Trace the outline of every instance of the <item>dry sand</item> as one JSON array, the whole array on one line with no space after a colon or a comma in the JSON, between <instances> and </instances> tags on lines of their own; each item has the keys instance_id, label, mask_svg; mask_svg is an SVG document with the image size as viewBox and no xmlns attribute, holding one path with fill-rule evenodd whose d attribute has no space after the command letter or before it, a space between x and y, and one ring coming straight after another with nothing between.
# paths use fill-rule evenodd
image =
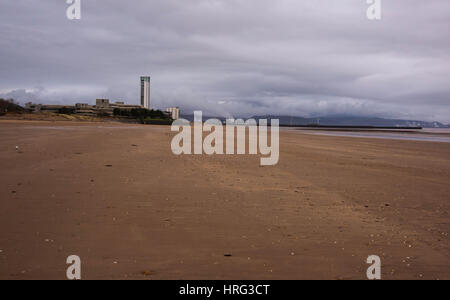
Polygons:
<instances>
[{"instance_id":1,"label":"dry sand","mask_svg":"<svg viewBox=\"0 0 450 300\"><path fill-rule=\"evenodd\" d=\"M170 149L171 134L168 127L95 123L0 121L0 279L66 279L66 257L73 254L82 257L82 279L366 279L366 257L375 254L382 258L382 275L384 279L450 279L449 203L450 187L450 143L361 139L356 138L307 135L293 131L282 131L280 138L280 163L272 167L259 167L259 156L174 156Z\"/></svg>"}]
</instances>

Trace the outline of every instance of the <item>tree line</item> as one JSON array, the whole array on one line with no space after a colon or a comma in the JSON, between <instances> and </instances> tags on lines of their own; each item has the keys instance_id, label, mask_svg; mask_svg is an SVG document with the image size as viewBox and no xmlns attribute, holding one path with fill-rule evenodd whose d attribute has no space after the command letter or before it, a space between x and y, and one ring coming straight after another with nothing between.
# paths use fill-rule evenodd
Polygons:
<instances>
[{"instance_id":1,"label":"tree line","mask_svg":"<svg viewBox=\"0 0 450 300\"><path fill-rule=\"evenodd\" d=\"M0 115L3 115L7 113L7 112L20 113L25 111L25 109L19 105L20 104L15 103L13 99L6 99L0 98Z\"/></svg>"}]
</instances>

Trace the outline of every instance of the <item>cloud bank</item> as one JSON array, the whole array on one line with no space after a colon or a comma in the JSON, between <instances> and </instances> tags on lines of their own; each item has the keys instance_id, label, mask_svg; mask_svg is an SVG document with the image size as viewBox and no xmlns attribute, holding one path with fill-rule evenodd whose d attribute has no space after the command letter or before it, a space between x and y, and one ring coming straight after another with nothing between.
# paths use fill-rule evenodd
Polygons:
<instances>
[{"instance_id":1,"label":"cloud bank","mask_svg":"<svg viewBox=\"0 0 450 300\"><path fill-rule=\"evenodd\" d=\"M382 1L382 21L367 21L365 0L159 0L96 0L82 0L82 20L70 21L65 17L67 5L64 0L40 1L17 0L0 2L0 97L13 97L22 102L29 101L59 103L94 102L96 98L107 98L135 103L139 102L139 75L152 75L152 106L160 108L177 105L185 114L199 108L209 115L228 116L247 116L263 114L277 114L307 116L334 114L346 114L414 119L450 123L450 17L450 2L439 0L410 0Z\"/></svg>"}]
</instances>

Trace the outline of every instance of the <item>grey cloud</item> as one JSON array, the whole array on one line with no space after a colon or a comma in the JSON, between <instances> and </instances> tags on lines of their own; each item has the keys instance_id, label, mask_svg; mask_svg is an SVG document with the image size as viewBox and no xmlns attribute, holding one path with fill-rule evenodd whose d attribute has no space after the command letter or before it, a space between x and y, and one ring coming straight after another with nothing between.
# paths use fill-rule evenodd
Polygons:
<instances>
[{"instance_id":1,"label":"grey cloud","mask_svg":"<svg viewBox=\"0 0 450 300\"><path fill-rule=\"evenodd\" d=\"M139 75L152 75L152 103L157 107L179 105L185 114L199 108L207 113L225 116L249 116L255 114L321 115L339 113L434 120L450 123L450 39L450 2L439 0L411 0L383 1L383 20L372 23L365 18L366 0L276 0L166 0L154 1L82 0L82 21L70 21L65 18L66 1L45 0L41 1L14 0L0 2L0 96L12 95L20 101L65 102L93 102L98 96L138 103Z\"/></svg>"}]
</instances>

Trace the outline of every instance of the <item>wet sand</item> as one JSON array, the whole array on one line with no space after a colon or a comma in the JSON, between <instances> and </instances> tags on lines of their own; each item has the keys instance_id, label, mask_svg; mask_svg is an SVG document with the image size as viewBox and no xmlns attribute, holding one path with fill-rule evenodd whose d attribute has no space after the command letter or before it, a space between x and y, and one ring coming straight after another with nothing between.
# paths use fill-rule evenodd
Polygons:
<instances>
[{"instance_id":1,"label":"wet sand","mask_svg":"<svg viewBox=\"0 0 450 300\"><path fill-rule=\"evenodd\" d=\"M366 279L367 256L376 254L382 258L382 279L450 279L450 218L450 143L440 143L311 135L282 130L280 137L280 163L272 167L259 167L259 156L174 156L170 149L171 134L169 127L95 123L0 121L0 279L66 279L66 257L75 254L82 258L82 279Z\"/></svg>"}]
</instances>

